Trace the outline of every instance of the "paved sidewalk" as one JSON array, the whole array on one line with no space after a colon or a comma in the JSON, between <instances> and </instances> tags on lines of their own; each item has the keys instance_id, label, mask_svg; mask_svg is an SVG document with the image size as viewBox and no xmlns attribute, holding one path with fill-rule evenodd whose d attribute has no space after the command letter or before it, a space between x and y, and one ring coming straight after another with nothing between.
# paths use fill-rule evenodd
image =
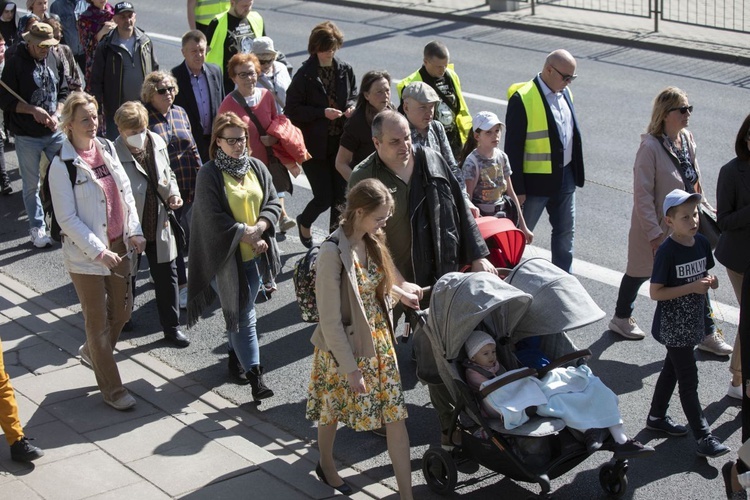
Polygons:
<instances>
[{"instance_id":1,"label":"paved sidewalk","mask_svg":"<svg viewBox=\"0 0 750 500\"><path fill-rule=\"evenodd\" d=\"M588 40L726 62L750 64L750 34L703 27L659 20L659 32L654 32L654 19L590 11L546 4L536 5L536 13L532 17L530 3L521 3L519 10L512 12L492 12L484 0L313 0L318 2L404 14L408 14L508 29L517 29L571 38Z\"/></svg>"},{"instance_id":2,"label":"paved sidewalk","mask_svg":"<svg viewBox=\"0 0 750 500\"><path fill-rule=\"evenodd\" d=\"M30 465L13 462L4 439L0 439L0 499L72 499L95 498L120 499L146 498L233 499L238 498L325 499L337 493L317 480L313 471L318 458L317 450L207 389L145 352L138 352L127 342L118 343L116 359L125 384L139 402L135 409L121 413L104 404L96 386L93 372L75 357L85 337L82 317L53 303L0 272L0 324L6 368L12 379L26 433L46 452L44 457ZM340 472L358 491L352 498L384 498L395 492L346 467Z\"/></svg>"}]
</instances>

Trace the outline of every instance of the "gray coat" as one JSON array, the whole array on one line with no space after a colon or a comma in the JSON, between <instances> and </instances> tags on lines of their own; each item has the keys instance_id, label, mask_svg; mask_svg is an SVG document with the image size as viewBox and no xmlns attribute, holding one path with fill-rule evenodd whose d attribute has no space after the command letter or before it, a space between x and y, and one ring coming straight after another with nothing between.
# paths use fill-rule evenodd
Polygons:
<instances>
[{"instance_id":1,"label":"gray coat","mask_svg":"<svg viewBox=\"0 0 750 500\"><path fill-rule=\"evenodd\" d=\"M147 172L133 157L123 137L119 136L115 142L116 152L129 178L138 214L139 220L143 220L143 212L149 183L146 178ZM171 196L180 196L179 190L175 175L170 166L168 147L164 140L159 136L147 130L148 136L152 142L156 166L158 192L167 203ZM157 255L158 263L170 262L177 257L177 250L175 238L169 224L167 212L157 198L158 210L156 240Z\"/></svg>"},{"instance_id":2,"label":"gray coat","mask_svg":"<svg viewBox=\"0 0 750 500\"><path fill-rule=\"evenodd\" d=\"M188 292L188 326L192 326L199 320L203 310L213 302L217 295L210 283L216 277L219 298L228 331L237 331L240 309L250 300L254 301L256 297L249 297L249 287L243 269L239 245L245 226L235 220L228 203L222 173L212 160L201 167L197 177L191 226ZM263 277L264 267L273 278L280 272L281 264L275 237L275 229L281 210L281 206L269 172L263 163L254 158L250 158L251 165L263 191L263 202L259 215L269 221L270 225L262 236L268 245L268 251L260 255L259 271Z\"/></svg>"}]
</instances>

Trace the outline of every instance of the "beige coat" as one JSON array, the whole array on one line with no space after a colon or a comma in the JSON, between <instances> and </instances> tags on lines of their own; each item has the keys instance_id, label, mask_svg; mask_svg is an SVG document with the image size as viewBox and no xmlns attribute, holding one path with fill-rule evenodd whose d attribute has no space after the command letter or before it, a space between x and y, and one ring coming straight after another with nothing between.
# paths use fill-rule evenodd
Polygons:
<instances>
[{"instance_id":1,"label":"beige coat","mask_svg":"<svg viewBox=\"0 0 750 500\"><path fill-rule=\"evenodd\" d=\"M663 235L668 235L669 231L663 216L663 203L667 194L675 189L686 189L683 180L672 159L673 154L666 151L657 138L649 134L643 134L634 164L633 205L628 243L628 258L626 274L632 277L651 277L653 265L653 252L650 241ZM688 149L699 179L696 191L700 192L700 173L696 156L696 147L692 134L684 129L688 137Z\"/></svg>"},{"instance_id":2,"label":"beige coat","mask_svg":"<svg viewBox=\"0 0 750 500\"><path fill-rule=\"evenodd\" d=\"M321 350L330 352L337 361L339 374L345 375L358 369L355 357L374 357L375 353L371 330L361 298L359 294L351 246L342 228L338 228L331 236L338 239L338 246L332 241L326 241L321 245L316 262L316 297L320 320L310 341ZM392 342L395 343L390 305L384 305Z\"/></svg>"}]
</instances>

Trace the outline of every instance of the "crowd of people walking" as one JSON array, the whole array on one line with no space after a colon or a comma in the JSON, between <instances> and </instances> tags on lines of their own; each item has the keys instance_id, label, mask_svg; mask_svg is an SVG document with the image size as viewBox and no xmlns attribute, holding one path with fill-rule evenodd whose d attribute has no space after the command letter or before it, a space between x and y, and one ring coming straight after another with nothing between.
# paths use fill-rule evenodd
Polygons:
<instances>
[{"instance_id":1,"label":"crowd of people walking","mask_svg":"<svg viewBox=\"0 0 750 500\"><path fill-rule=\"evenodd\" d=\"M317 422L320 457L316 472L320 480L347 495L353 489L337 473L333 452L338 422L357 430L385 433L401 498L412 498L406 406L395 353L395 326L405 310L424 308L423 291L446 273L463 269L497 274L474 218L488 215L512 219L530 244L543 211L550 217L552 262L568 274L573 272L577 190L585 183L583 139L569 85L577 78L575 57L563 48L550 53L530 80L509 86L506 122L487 110L471 114L446 44L433 40L424 47L422 66L397 84L398 102L391 102L391 76L385 69L369 68L358 84L353 67L338 56L345 34L330 20L311 27L305 62L294 72L250 0L187 0L189 30L181 39L183 62L167 72L160 68L154 43L137 25L137 7L128 1L28 0L29 14L18 19L14 2L0 2L1 107L6 118L0 134L0 193L12 194L3 156L6 128L15 143L32 247L45 248L60 240L64 261L84 313L86 340L79 350L81 361L92 368L105 404L126 411L138 403L123 385L111 351L132 314L135 277L142 255L147 258L164 339L179 348L191 344L180 324L180 309L186 309L188 328L218 298L226 325L228 374L234 382L249 384L255 401L274 396L266 381L257 331L256 296L275 292L281 265L276 235L295 229L303 246L313 248L312 225L330 209L329 236L319 247L316 290L320 320L311 339L313 353L306 417ZM720 170L716 210L705 196L696 156L696 140L687 128L693 109L684 90L669 86L654 98L652 115L634 160L633 207L626 268L609 328L629 341L646 337L632 315L640 285L650 280L651 297L659 303L651 332L667 351L645 426L676 437L689 433L666 414L675 385L701 456L717 457L730 452L709 430L698 398L694 346L721 356L732 355L728 395L746 402L748 342L738 334L733 348L714 326L707 292L719 282L707 272L713 264L711 247L696 220L713 215L721 232L714 255L726 268L739 303L743 303L750 233L750 117L740 126L735 145L737 157ZM0 418L15 460L33 460L43 454L24 437L0 357L0 410L16 417ZM450 432L453 406L444 385L429 384L430 398L439 416L442 446L457 445ZM293 193L292 178L305 171L313 198L298 216L288 214L284 199ZM726 467L727 492L741 490L735 476L748 468L740 461ZM618 444L632 446L635 453L655 451L619 434ZM689 310L690 328L674 332Z\"/></svg>"}]
</instances>

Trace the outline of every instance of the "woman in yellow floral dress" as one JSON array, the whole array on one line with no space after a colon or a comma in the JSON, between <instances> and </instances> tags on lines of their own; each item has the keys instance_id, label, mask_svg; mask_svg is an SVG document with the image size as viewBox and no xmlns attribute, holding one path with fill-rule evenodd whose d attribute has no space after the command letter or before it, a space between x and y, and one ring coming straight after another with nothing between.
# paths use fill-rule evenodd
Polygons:
<instances>
[{"instance_id":1,"label":"woman in yellow floral dress","mask_svg":"<svg viewBox=\"0 0 750 500\"><path fill-rule=\"evenodd\" d=\"M394 347L395 342L391 312L393 298L397 297L407 307L418 308L420 296L402 290L404 283L394 284L396 272L385 242L384 227L393 210L393 200L387 188L377 179L366 179L354 186L347 195L347 204L341 218L340 227L321 245L317 260L316 296L320 320L311 340L315 347L306 414L307 418L318 422L318 444L321 458L315 471L321 480L344 494L350 494L353 490L338 474L333 458L333 448L338 421L357 431L369 431L385 425L388 447L401 498L411 500L411 469L408 437L405 421L407 414Z\"/></svg>"}]
</instances>

